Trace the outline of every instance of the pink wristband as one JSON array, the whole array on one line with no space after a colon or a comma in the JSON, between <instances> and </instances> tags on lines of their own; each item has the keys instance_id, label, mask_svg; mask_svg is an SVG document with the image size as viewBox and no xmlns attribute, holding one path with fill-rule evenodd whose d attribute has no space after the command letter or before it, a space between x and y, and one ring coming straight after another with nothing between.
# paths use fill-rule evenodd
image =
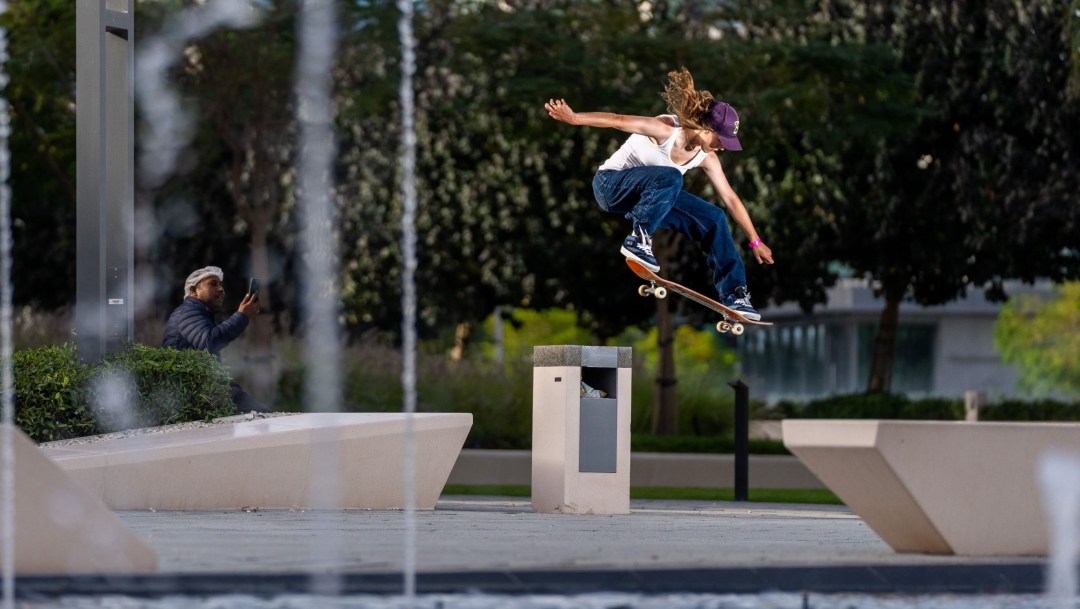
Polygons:
<instances>
[{"instance_id":1,"label":"pink wristband","mask_svg":"<svg viewBox=\"0 0 1080 609\"><path fill-rule=\"evenodd\" d=\"M752 249L762 244L763 243L761 239L759 238L760 239L756 239L749 244L749 248Z\"/></svg>"}]
</instances>

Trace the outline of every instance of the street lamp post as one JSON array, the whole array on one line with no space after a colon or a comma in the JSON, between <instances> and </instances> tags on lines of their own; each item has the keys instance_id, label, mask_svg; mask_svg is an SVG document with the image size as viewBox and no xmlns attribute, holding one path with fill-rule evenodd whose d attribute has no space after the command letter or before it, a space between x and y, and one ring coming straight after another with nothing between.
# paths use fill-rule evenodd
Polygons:
<instances>
[{"instance_id":1,"label":"street lamp post","mask_svg":"<svg viewBox=\"0 0 1080 609\"><path fill-rule=\"evenodd\" d=\"M82 360L89 362L99 361L106 353L118 350L133 338L134 204L134 0L77 0L77 165L76 262L76 345Z\"/></svg>"}]
</instances>

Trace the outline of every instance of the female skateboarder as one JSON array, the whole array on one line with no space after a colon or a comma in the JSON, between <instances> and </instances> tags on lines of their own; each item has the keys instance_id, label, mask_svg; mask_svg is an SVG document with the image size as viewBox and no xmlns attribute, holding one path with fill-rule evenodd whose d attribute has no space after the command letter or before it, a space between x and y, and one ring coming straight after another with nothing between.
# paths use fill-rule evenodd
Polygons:
<instances>
[{"instance_id":1,"label":"female skateboarder","mask_svg":"<svg viewBox=\"0 0 1080 609\"><path fill-rule=\"evenodd\" d=\"M760 315L751 304L746 284L745 269L730 232L724 210L682 190L684 172L696 167L704 169L727 211L747 235L751 252L759 263L773 264L772 252L760 239L744 205L727 180L716 152L725 150L738 151L743 149L738 138L739 120L735 110L728 104L714 99L709 92L696 90L689 70L683 68L668 74L668 83L661 95L667 103L670 114L652 117L595 112L574 112L564 99L551 99L544 105L550 117L567 124L618 129L632 134L620 148L600 166L593 180L594 195L601 208L608 212L622 214L633 222L632 232L624 240L620 253L655 272L660 269L651 247L651 236L657 229L672 229L689 236L705 251L720 302L751 320L760 320Z\"/></svg>"}]
</instances>

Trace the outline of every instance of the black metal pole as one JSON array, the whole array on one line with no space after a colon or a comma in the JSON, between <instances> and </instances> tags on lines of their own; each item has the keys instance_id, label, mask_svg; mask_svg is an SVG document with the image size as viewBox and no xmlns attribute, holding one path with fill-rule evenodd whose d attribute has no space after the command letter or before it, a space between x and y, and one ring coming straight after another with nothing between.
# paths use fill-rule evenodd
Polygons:
<instances>
[{"instance_id":1,"label":"black metal pole","mask_svg":"<svg viewBox=\"0 0 1080 609\"><path fill-rule=\"evenodd\" d=\"M739 379L728 383L735 391L734 433L735 443L734 486L734 501L748 501L748 457L749 395L748 386Z\"/></svg>"}]
</instances>

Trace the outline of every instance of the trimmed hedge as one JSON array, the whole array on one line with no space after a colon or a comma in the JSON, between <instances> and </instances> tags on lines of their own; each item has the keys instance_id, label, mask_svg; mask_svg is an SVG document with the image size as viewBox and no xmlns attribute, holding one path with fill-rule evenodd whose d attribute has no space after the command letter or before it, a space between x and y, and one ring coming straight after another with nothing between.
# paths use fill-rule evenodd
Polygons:
<instances>
[{"instance_id":1,"label":"trimmed hedge","mask_svg":"<svg viewBox=\"0 0 1080 609\"><path fill-rule=\"evenodd\" d=\"M790 402L779 402L775 408L779 414L787 418L887 419L922 420L963 420L965 416L963 399L935 398L911 399L901 394L846 394L815 400L802 404ZM1015 399L1004 399L987 405L980 411L979 418L985 421L1080 421L1080 402L1071 403L1045 399L1032 401Z\"/></svg>"},{"instance_id":2,"label":"trimmed hedge","mask_svg":"<svg viewBox=\"0 0 1080 609\"><path fill-rule=\"evenodd\" d=\"M24 350L14 354L15 424L37 442L54 441L120 430L215 418L233 414L228 371L206 351L188 351L133 345L126 351L109 354L102 362L90 367L82 363L72 343Z\"/></svg>"},{"instance_id":3,"label":"trimmed hedge","mask_svg":"<svg viewBox=\"0 0 1080 609\"><path fill-rule=\"evenodd\" d=\"M59 346L51 346L14 352L12 360L14 380L15 424L37 442L60 440L95 434L97 427L84 395L86 382L92 369L82 363L72 343Z\"/></svg>"},{"instance_id":4,"label":"trimmed hedge","mask_svg":"<svg viewBox=\"0 0 1080 609\"><path fill-rule=\"evenodd\" d=\"M664 436L645 434L631 434L631 450L637 452L682 453L726 454L735 453L735 441L733 435L703 436L692 436L682 435ZM748 453L755 454L786 455L791 454L780 440L750 439L748 443Z\"/></svg>"},{"instance_id":5,"label":"trimmed hedge","mask_svg":"<svg viewBox=\"0 0 1080 609\"><path fill-rule=\"evenodd\" d=\"M179 351L171 348L154 348L136 344L127 351L109 354L90 376L89 394L100 428L109 431L156 426L228 416L234 411L229 385L230 377L226 369L208 351L196 350Z\"/></svg>"},{"instance_id":6,"label":"trimmed hedge","mask_svg":"<svg viewBox=\"0 0 1080 609\"><path fill-rule=\"evenodd\" d=\"M1069 403L1046 399L1027 401L1011 399L1000 401L985 408L980 411L980 420L995 421L1080 421L1080 402Z\"/></svg>"}]
</instances>

